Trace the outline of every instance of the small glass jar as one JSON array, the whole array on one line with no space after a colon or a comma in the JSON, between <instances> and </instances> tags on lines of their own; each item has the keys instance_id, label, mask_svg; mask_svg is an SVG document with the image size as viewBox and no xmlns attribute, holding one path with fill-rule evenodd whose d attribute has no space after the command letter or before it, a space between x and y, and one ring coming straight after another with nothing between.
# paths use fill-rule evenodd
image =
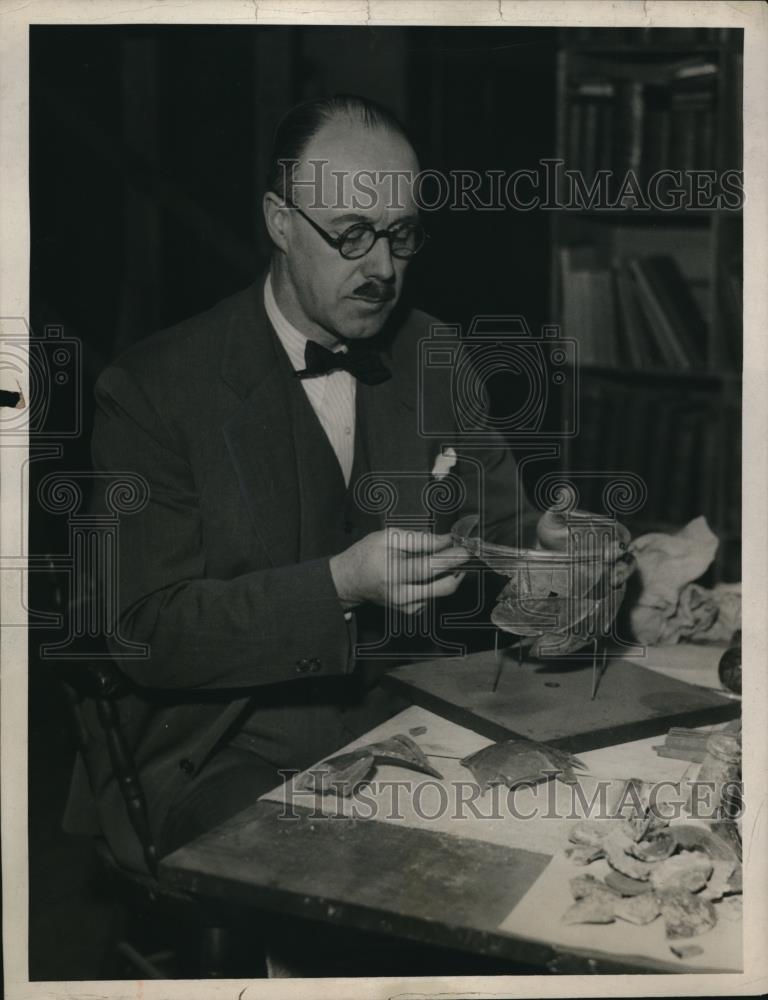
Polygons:
<instances>
[{"instance_id":1,"label":"small glass jar","mask_svg":"<svg viewBox=\"0 0 768 1000\"><path fill-rule=\"evenodd\" d=\"M741 744L738 736L727 732L712 733L707 742L705 758L701 765L696 781L700 785L706 784L712 786L711 796L704 797L704 802L708 799L712 806L712 819L736 819L741 810L741 798L739 784L741 777Z\"/></svg>"}]
</instances>

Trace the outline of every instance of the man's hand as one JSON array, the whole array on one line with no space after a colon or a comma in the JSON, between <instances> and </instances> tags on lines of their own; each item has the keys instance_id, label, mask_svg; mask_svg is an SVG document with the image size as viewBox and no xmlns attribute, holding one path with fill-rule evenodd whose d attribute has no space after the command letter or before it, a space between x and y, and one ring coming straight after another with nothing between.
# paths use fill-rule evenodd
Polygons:
<instances>
[{"instance_id":1,"label":"man's hand","mask_svg":"<svg viewBox=\"0 0 768 1000\"><path fill-rule=\"evenodd\" d=\"M468 551L453 544L450 535L439 535L394 528L371 533L330 560L330 569L339 598L346 609L366 601L392 607L409 614L420 612L428 600L452 594L460 584L464 574L454 572L469 559Z\"/></svg>"}]
</instances>

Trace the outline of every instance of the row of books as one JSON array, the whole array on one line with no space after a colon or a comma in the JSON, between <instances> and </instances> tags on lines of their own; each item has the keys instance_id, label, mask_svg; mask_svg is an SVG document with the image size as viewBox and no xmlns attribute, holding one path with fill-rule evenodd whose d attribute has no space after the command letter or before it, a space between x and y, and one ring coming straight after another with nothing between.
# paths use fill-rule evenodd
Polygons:
<instances>
[{"instance_id":1,"label":"row of books","mask_svg":"<svg viewBox=\"0 0 768 1000\"><path fill-rule=\"evenodd\" d=\"M740 254L735 254L725 261L723 271L723 300L722 304L724 340L727 353L727 359L735 370L742 370L743 350L743 260Z\"/></svg>"},{"instance_id":2,"label":"row of books","mask_svg":"<svg viewBox=\"0 0 768 1000\"><path fill-rule=\"evenodd\" d=\"M580 430L573 442L569 460L570 467L581 473L595 471L594 479L587 477L580 494L580 503L589 509L604 510L603 495L607 473L633 472L643 479L648 494L644 505L631 516L640 523L675 526L684 524L702 513L713 527L727 525L727 531L738 532L740 505L740 455L736 446L740 441L740 430L732 426L729 431L733 438L726 449L731 467L727 472L727 517L721 514L723 500L719 467L722 453L720 414L710 397L693 393L683 394L662 389L650 390L587 379L580 383Z\"/></svg>"},{"instance_id":3,"label":"row of books","mask_svg":"<svg viewBox=\"0 0 768 1000\"><path fill-rule=\"evenodd\" d=\"M709 329L692 285L683 274L675 258L669 255L626 256L606 263L597 247L590 245L567 245L560 248L562 303L561 320L564 334L578 341L580 363L586 365L640 370L669 369L685 371L704 370L712 366L708 348ZM730 366L736 367L736 357Z\"/></svg>"},{"instance_id":4,"label":"row of books","mask_svg":"<svg viewBox=\"0 0 768 1000\"><path fill-rule=\"evenodd\" d=\"M722 476L724 495L724 523L727 531L733 536L739 536L741 532L742 478L742 411L739 400L734 400L725 409L724 441L721 457L723 463Z\"/></svg>"},{"instance_id":5,"label":"row of books","mask_svg":"<svg viewBox=\"0 0 768 1000\"><path fill-rule=\"evenodd\" d=\"M706 60L695 60L670 64L663 73L657 71L649 78L647 68L632 75L601 74L583 76L571 81L566 115L567 129L565 154L566 168L580 170L588 180L599 170L609 170L613 176L612 190L616 190L628 170L645 179L662 170L688 170L713 168L717 160L715 127L718 71L717 63Z\"/></svg>"},{"instance_id":6,"label":"row of books","mask_svg":"<svg viewBox=\"0 0 768 1000\"><path fill-rule=\"evenodd\" d=\"M708 27L664 28L618 28L608 27L602 28L587 27L583 28L562 28L562 37L565 44L613 46L633 46L654 48L663 47L684 47L690 45L718 45L727 43L732 33L729 29Z\"/></svg>"}]
</instances>

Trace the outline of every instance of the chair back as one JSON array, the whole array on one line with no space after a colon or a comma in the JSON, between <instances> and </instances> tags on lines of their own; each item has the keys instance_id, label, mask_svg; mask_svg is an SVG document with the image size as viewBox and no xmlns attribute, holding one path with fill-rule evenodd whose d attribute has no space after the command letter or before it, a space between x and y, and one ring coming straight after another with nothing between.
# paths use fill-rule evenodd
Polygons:
<instances>
[{"instance_id":1,"label":"chair back","mask_svg":"<svg viewBox=\"0 0 768 1000\"><path fill-rule=\"evenodd\" d=\"M131 750L121 726L119 707L120 696L126 688L127 682L117 666L108 662L84 662L65 669L63 681L75 721L78 745L91 786L91 791L95 794L94 771L91 760L91 739L83 717L82 706L86 697L93 700L106 743L113 772L126 808L130 823L140 845L147 868L153 877L157 874L158 854L149 822L145 796Z\"/></svg>"}]
</instances>

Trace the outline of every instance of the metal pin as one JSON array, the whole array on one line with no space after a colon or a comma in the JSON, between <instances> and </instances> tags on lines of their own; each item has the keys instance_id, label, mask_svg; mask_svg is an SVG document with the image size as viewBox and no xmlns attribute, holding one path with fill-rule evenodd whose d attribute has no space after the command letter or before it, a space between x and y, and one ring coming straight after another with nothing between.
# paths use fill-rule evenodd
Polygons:
<instances>
[{"instance_id":1,"label":"metal pin","mask_svg":"<svg viewBox=\"0 0 768 1000\"><path fill-rule=\"evenodd\" d=\"M597 691L598 678L597 667L597 657L598 643L597 638L593 638L593 653L592 676L592 681L591 700L595 699Z\"/></svg>"},{"instance_id":2,"label":"metal pin","mask_svg":"<svg viewBox=\"0 0 768 1000\"><path fill-rule=\"evenodd\" d=\"M593 640L593 664L591 701L595 699L599 683L605 671L607 656L607 645L604 644L602 650L602 662L599 672L597 666L597 659L598 641L595 637Z\"/></svg>"},{"instance_id":3,"label":"metal pin","mask_svg":"<svg viewBox=\"0 0 768 1000\"><path fill-rule=\"evenodd\" d=\"M492 688L492 692L495 693L499 683L503 666L503 659L499 647L499 633L497 629L495 636L495 647L496 670L494 682Z\"/></svg>"}]
</instances>

